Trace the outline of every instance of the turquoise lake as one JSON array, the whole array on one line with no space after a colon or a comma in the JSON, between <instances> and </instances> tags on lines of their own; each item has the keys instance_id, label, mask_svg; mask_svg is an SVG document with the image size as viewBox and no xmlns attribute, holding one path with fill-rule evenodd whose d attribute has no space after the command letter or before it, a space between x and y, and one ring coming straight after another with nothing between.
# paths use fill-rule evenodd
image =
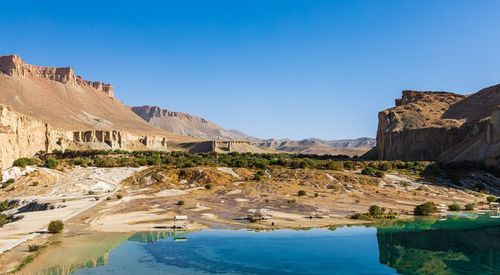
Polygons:
<instances>
[{"instance_id":1,"label":"turquoise lake","mask_svg":"<svg viewBox=\"0 0 500 275\"><path fill-rule=\"evenodd\" d=\"M158 232L138 233L128 237L118 245L100 258L69 269L73 274L283 274L500 274L500 220L491 218L486 215L468 215L463 217L450 217L445 220L424 219L411 222L398 222L384 225L343 227L327 229L293 230L277 230L269 232L258 232L243 230L206 230L189 233L174 233ZM62 269L56 266L44 270L46 274L60 274Z\"/></svg>"}]
</instances>

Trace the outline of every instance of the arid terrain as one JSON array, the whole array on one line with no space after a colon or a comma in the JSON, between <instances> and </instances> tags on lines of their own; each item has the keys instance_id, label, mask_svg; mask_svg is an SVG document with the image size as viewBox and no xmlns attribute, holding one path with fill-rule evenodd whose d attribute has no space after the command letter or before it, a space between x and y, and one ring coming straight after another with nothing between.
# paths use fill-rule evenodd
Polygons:
<instances>
[{"instance_id":1,"label":"arid terrain","mask_svg":"<svg viewBox=\"0 0 500 275\"><path fill-rule=\"evenodd\" d=\"M354 220L349 217L356 213L366 213L370 205L378 205L398 214L399 218L411 218L415 206L426 201L435 201L444 212L449 204L456 203L463 205L476 202L477 210L488 209L486 194L469 190L478 182L489 183L486 190L499 194L497 178L480 171L463 175L460 187L445 179L429 178L402 174L396 171L386 173L383 178L362 175L359 170L343 171L273 167L266 169L261 178L256 179L255 175L260 169L219 167L207 167L175 168L160 166L137 168L120 167L116 168L79 167L75 166L56 170L38 167L20 169L8 175L16 174L17 180L6 188L0 189L0 200L18 200L20 206L10 211L17 212L21 219L7 224L0 232L1 264L3 272L15 269L28 253L28 244L50 244L55 236L45 233L49 220L60 219L66 223L65 236L89 232L118 233L173 230L175 216L184 215L190 218L185 229L192 230L207 228L246 228L261 229L327 227L348 224L366 223L366 220ZM262 213L265 219L252 222L247 218L256 212Z\"/></svg>"}]
</instances>

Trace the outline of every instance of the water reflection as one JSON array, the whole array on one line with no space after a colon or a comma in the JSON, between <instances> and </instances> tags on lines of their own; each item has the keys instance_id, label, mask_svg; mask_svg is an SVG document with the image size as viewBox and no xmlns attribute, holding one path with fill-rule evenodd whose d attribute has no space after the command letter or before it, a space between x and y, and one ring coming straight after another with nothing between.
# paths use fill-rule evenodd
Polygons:
<instances>
[{"instance_id":1,"label":"water reflection","mask_svg":"<svg viewBox=\"0 0 500 275\"><path fill-rule=\"evenodd\" d=\"M377 229L377 239L379 246L380 262L396 269L399 273L406 274L499 274L500 266L500 221L484 216L450 217L445 220L422 220L411 223L399 223Z\"/></svg>"},{"instance_id":2,"label":"water reflection","mask_svg":"<svg viewBox=\"0 0 500 275\"><path fill-rule=\"evenodd\" d=\"M93 268L109 264L110 253L126 241L130 234L124 234L94 233L92 234L86 234L65 236L49 245L32 263L28 265L22 270L21 274L37 274L60 275L70 274L82 268Z\"/></svg>"},{"instance_id":3,"label":"water reflection","mask_svg":"<svg viewBox=\"0 0 500 275\"><path fill-rule=\"evenodd\" d=\"M128 241L144 243L153 243L157 241L162 240L169 238L171 238L175 241L187 241L187 238L188 232L184 231L175 231L171 232L143 232L137 233L128 238Z\"/></svg>"},{"instance_id":4,"label":"water reflection","mask_svg":"<svg viewBox=\"0 0 500 275\"><path fill-rule=\"evenodd\" d=\"M107 234L101 233L64 237L59 243L52 245L23 270L23 274L192 274L212 274L216 273L235 274L391 274L399 273L406 274L493 274L500 269L500 219L490 219L487 215L469 215L464 217L450 217L445 220L424 219L413 222L399 222L371 227L345 227L304 231L280 230L273 232L255 232L240 230L206 230L192 233L180 232L148 232L132 234Z\"/></svg>"}]
</instances>

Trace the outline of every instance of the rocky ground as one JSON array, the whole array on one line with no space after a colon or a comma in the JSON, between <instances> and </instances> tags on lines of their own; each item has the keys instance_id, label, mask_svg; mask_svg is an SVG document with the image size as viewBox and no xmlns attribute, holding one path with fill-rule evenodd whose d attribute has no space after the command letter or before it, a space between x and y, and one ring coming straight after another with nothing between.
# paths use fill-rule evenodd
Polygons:
<instances>
[{"instance_id":1,"label":"rocky ground","mask_svg":"<svg viewBox=\"0 0 500 275\"><path fill-rule=\"evenodd\" d=\"M204 228L250 228L259 229L282 228L299 228L361 223L366 221L349 219L352 214L367 212L369 206L375 204L397 213L402 218L409 217L417 204L433 200L444 208L453 203L461 204L477 203L479 209L487 209L486 195L453 185L443 180L420 178L416 176L388 173L382 178L361 175L359 171L340 171L276 168L265 170L260 179L255 178L256 170L240 168L214 167L202 167L173 169L161 167L139 168L86 168L77 167L63 171L38 168L21 177L14 183L0 190L0 200L17 199L23 204L36 201L38 205L51 205L37 211L21 213L24 218L6 225L0 229L0 250L9 252L0 255L0 265L3 272L14 268L27 253L27 245L31 243L46 243L52 237L44 233L49 220L60 219L65 221L67 234L79 234L83 232L130 232L167 230L174 225L174 216L185 215L189 218L188 229L193 230ZM466 186L488 181L490 175L481 172L477 172L466 177ZM265 221L249 222L247 216L257 210L266 215Z\"/></svg>"}]
</instances>

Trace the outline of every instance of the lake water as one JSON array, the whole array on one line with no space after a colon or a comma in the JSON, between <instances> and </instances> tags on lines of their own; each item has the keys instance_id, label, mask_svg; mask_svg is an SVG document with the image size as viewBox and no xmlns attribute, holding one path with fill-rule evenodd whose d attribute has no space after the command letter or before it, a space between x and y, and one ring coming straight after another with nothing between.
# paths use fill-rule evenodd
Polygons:
<instances>
[{"instance_id":1,"label":"lake water","mask_svg":"<svg viewBox=\"0 0 500 275\"><path fill-rule=\"evenodd\" d=\"M52 247L39 256L27 271L42 274L232 274L500 274L500 219L493 219L485 215L469 215L441 220L424 219L411 222L401 222L371 227L362 226L304 230L278 230L270 232L258 232L242 230L206 230L197 232L176 234L161 232L138 233L130 236L121 235L82 236L80 242L70 239L63 241L60 247ZM100 238L109 242L104 245ZM75 253L80 257L71 257ZM72 245L65 246L69 241ZM57 264L51 265L50 260Z\"/></svg>"}]
</instances>

